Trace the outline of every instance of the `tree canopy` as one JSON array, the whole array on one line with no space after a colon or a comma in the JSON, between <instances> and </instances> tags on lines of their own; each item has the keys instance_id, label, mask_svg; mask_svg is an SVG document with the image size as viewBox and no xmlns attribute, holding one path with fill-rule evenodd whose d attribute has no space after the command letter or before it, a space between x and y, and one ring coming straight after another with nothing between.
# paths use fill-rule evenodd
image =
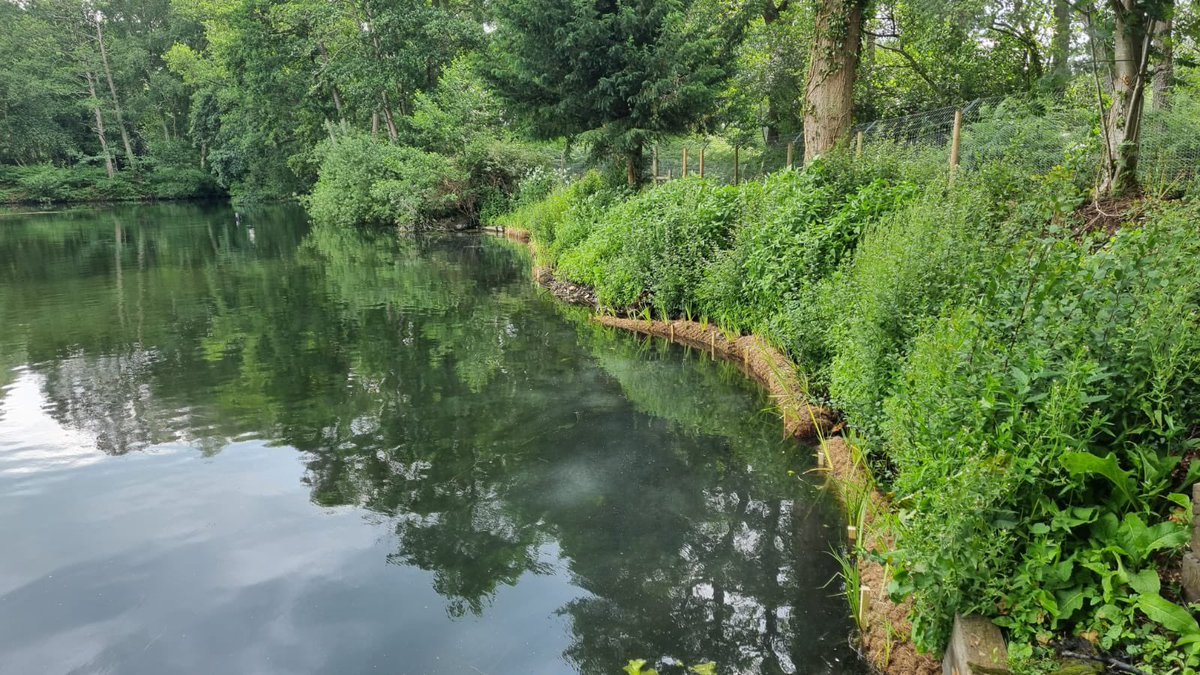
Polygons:
<instances>
[{"instance_id":1,"label":"tree canopy","mask_svg":"<svg viewBox=\"0 0 1200 675\"><path fill-rule=\"evenodd\" d=\"M1141 105L1164 106L1181 72L1195 61L1197 21L1192 1L1159 0L1074 4L1061 0L1021 1L859 0L508 0L296 1L262 0L4 0L0 16L0 198L17 201L195 196L221 190L242 198L288 198L309 192L320 173L320 143L342 128L369 134L373 139L455 158L474 191L511 192L515 182L479 169L494 142L525 144L547 169L566 161L563 148L585 148L593 162L615 162L624 179L638 185L648 169L647 145L690 134L721 137L738 146L804 140L809 159L846 140L852 125L987 98L1055 94L1074 86L1104 107L1094 113L1106 143L1104 192L1134 192Z\"/></svg>"}]
</instances>

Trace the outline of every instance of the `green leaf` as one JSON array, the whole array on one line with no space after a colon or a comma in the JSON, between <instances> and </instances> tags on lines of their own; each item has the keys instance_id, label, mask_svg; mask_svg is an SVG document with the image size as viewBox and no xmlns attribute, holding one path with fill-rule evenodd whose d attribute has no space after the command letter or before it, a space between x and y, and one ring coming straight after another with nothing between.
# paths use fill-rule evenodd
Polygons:
<instances>
[{"instance_id":1,"label":"green leaf","mask_svg":"<svg viewBox=\"0 0 1200 675\"><path fill-rule=\"evenodd\" d=\"M1062 457L1060 461L1067 470L1074 475L1091 476L1098 475L1107 478L1116 489L1116 494L1119 498L1120 504L1126 504L1133 500L1133 481L1130 473L1120 468L1114 453L1110 453L1102 458L1087 452L1066 452Z\"/></svg>"},{"instance_id":2,"label":"green leaf","mask_svg":"<svg viewBox=\"0 0 1200 675\"><path fill-rule=\"evenodd\" d=\"M1152 569L1147 569L1130 576L1129 581L1130 586L1137 592L1142 595L1157 595L1160 590L1160 579L1156 570Z\"/></svg>"},{"instance_id":3,"label":"green leaf","mask_svg":"<svg viewBox=\"0 0 1200 675\"><path fill-rule=\"evenodd\" d=\"M647 661L643 659L637 659L633 660L630 660L626 666L622 669L629 675L657 675L657 671L655 669L643 670L647 663Z\"/></svg>"},{"instance_id":4,"label":"green leaf","mask_svg":"<svg viewBox=\"0 0 1200 675\"><path fill-rule=\"evenodd\" d=\"M1071 589L1055 592L1059 608L1059 614L1061 618L1068 619L1077 611L1082 608L1085 595L1081 587L1076 587Z\"/></svg>"},{"instance_id":5,"label":"green leaf","mask_svg":"<svg viewBox=\"0 0 1200 675\"><path fill-rule=\"evenodd\" d=\"M1192 513L1192 501L1187 495L1180 493L1173 493L1166 496L1169 501L1183 509L1185 513Z\"/></svg>"},{"instance_id":6,"label":"green leaf","mask_svg":"<svg viewBox=\"0 0 1200 675\"><path fill-rule=\"evenodd\" d=\"M1194 617L1185 609L1168 601L1156 593L1139 595L1137 602L1138 608L1152 621L1171 631L1179 634L1190 640L1195 640L1194 635L1200 635L1200 625Z\"/></svg>"}]
</instances>

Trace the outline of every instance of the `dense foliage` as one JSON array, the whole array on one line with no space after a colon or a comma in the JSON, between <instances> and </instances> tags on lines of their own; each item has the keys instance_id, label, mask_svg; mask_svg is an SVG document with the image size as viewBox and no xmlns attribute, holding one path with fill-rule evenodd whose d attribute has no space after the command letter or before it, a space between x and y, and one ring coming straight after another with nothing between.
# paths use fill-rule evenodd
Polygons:
<instances>
[{"instance_id":1,"label":"dense foliage","mask_svg":"<svg viewBox=\"0 0 1200 675\"><path fill-rule=\"evenodd\" d=\"M1159 571L1170 569L1187 543L1191 504L1183 490L1200 478L1196 434L1200 422L1200 251L1194 223L1200 215L1195 199L1147 205L1141 220L1115 232L1085 233L1076 211L1088 189L1065 167L1034 177L1017 161L985 162L949 183L938 159L889 148L856 161L841 155L754 184L732 187L689 178L634 195L602 190L595 177L566 186L500 220L531 231L540 254L566 279L593 285L603 305L633 313L704 318L734 332L757 331L782 345L809 378L810 393L834 403L861 436L877 474L895 494L897 548L880 554L897 570L892 593L916 596L913 637L921 648L941 651L954 612L983 612L1008 629L1018 658L1063 633L1084 636L1105 651L1120 651L1158 673L1200 664L1200 628L1179 602L1179 588Z\"/></svg>"},{"instance_id":2,"label":"dense foliage","mask_svg":"<svg viewBox=\"0 0 1200 675\"><path fill-rule=\"evenodd\" d=\"M547 138L580 135L601 151L615 150L628 156L628 182L638 184L644 144L659 135L688 129L714 108L723 83L729 74L729 53L735 43L725 33L736 29L736 22L727 28L720 4L683 0L653 1L647 0L589 4L551 0L515 0L497 5L498 37L492 46L490 76L498 91L532 121L531 130Z\"/></svg>"},{"instance_id":3,"label":"dense foliage","mask_svg":"<svg viewBox=\"0 0 1200 675\"><path fill-rule=\"evenodd\" d=\"M1180 489L1195 477L1200 371L1196 233L1200 124L1194 3L1138 0L1087 7L1066 2L931 2L642 0L354 1L297 0L0 0L0 203L194 198L224 193L242 199L301 199L330 243L351 226L498 223L531 231L541 260L569 280L592 286L606 308L645 315L702 317L730 331L761 333L787 351L805 375L811 393L841 410L898 507L895 593L916 596L915 641L930 651L941 649L953 612L976 611L995 617L1021 645L1039 645L1068 632L1162 671L1200 667L1200 630L1160 571L1175 564L1190 509ZM756 164L755 180L723 170L642 190L653 143L675 156L683 139L698 139L728 166L732 153ZM861 158L847 149L853 123L974 101L956 174L945 167L950 111L900 120L890 142L873 137ZM784 171L784 143L819 138L797 154L815 161ZM1123 228L1108 220L1133 204L1136 217ZM1079 215L1088 196L1116 199Z\"/></svg>"},{"instance_id":4,"label":"dense foliage","mask_svg":"<svg viewBox=\"0 0 1200 675\"><path fill-rule=\"evenodd\" d=\"M3 0L0 14L0 199L8 203L202 197L220 191L242 199L291 199L311 191L321 173L331 126L370 134L376 141L448 156L468 184L456 209L469 221L506 208L518 178L530 168L579 168L578 158L615 167L612 180L639 184L649 168L648 146L693 136L762 160L757 172L782 165L782 143L801 138L819 81L836 73L810 46L819 43L855 51L823 22L835 0L774 0L726 3L705 0L578 2L563 0L346 1L280 0ZM1091 104L1129 106L1113 51L1132 38L1120 13L1074 8L1063 0L1029 4L996 0L962 4L882 2L864 14L853 33L865 36L840 119L862 122L1000 95L1054 92ZM1194 61L1198 22L1192 3L1137 0L1130 16L1157 20L1142 95L1161 117L1195 119L1194 103L1169 106L1183 86L1180 66ZM1194 134L1146 137L1149 161L1195 157ZM1094 110L1075 122L1108 141L1113 123ZM1054 148L1055 131L1043 127L1032 135ZM1093 152L1089 160L1099 167L1108 155Z\"/></svg>"}]
</instances>

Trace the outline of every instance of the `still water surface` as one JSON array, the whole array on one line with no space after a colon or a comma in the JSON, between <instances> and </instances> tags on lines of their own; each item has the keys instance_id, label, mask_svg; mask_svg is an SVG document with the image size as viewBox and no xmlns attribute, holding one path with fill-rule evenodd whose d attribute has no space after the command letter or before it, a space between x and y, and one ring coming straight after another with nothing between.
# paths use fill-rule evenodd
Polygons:
<instances>
[{"instance_id":1,"label":"still water surface","mask_svg":"<svg viewBox=\"0 0 1200 675\"><path fill-rule=\"evenodd\" d=\"M828 497L803 475L808 454L781 439L761 396L729 366L686 351L603 331L530 285L526 255L505 242L472 236L408 239L311 227L294 207L258 208L236 216L228 207L167 205L0 217L0 673L238 673L617 673L629 659L715 661L723 673L862 673L846 643L849 626L828 553L837 518Z\"/></svg>"}]
</instances>

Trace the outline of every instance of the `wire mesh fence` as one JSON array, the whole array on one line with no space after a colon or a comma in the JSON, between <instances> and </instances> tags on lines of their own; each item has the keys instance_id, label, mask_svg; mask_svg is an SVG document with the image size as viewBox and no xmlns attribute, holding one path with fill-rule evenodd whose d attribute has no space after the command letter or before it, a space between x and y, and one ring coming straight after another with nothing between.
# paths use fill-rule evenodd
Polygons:
<instances>
[{"instance_id":1,"label":"wire mesh fence","mask_svg":"<svg viewBox=\"0 0 1200 675\"><path fill-rule=\"evenodd\" d=\"M1077 108L1050 108L1040 102L1014 98L996 97L972 100L960 106L949 106L906 116L877 120L856 126L849 137L850 150L859 154L890 151L894 147L943 153L950 163L956 123L960 132L956 166L961 171L972 171L999 162L1035 175L1045 173L1057 166L1068 166L1072 171L1097 172L1087 178L1096 179L1105 147L1096 111ZM654 146L650 169L658 182L696 175L724 184L755 180L785 168L803 165L803 139L797 137L736 148L719 139L679 139ZM1142 126L1139 177L1150 191L1165 191L1200 179L1200 121L1193 106L1180 110L1148 110Z\"/></svg>"},{"instance_id":2,"label":"wire mesh fence","mask_svg":"<svg viewBox=\"0 0 1200 675\"><path fill-rule=\"evenodd\" d=\"M733 146L722 140L703 140L667 143L653 146L650 166L651 174L660 182L691 176L699 176L724 184L732 184L761 178L768 174L787 168L789 160L789 150L787 141L765 145ZM793 145L790 151L793 166L802 161L802 148Z\"/></svg>"}]
</instances>

